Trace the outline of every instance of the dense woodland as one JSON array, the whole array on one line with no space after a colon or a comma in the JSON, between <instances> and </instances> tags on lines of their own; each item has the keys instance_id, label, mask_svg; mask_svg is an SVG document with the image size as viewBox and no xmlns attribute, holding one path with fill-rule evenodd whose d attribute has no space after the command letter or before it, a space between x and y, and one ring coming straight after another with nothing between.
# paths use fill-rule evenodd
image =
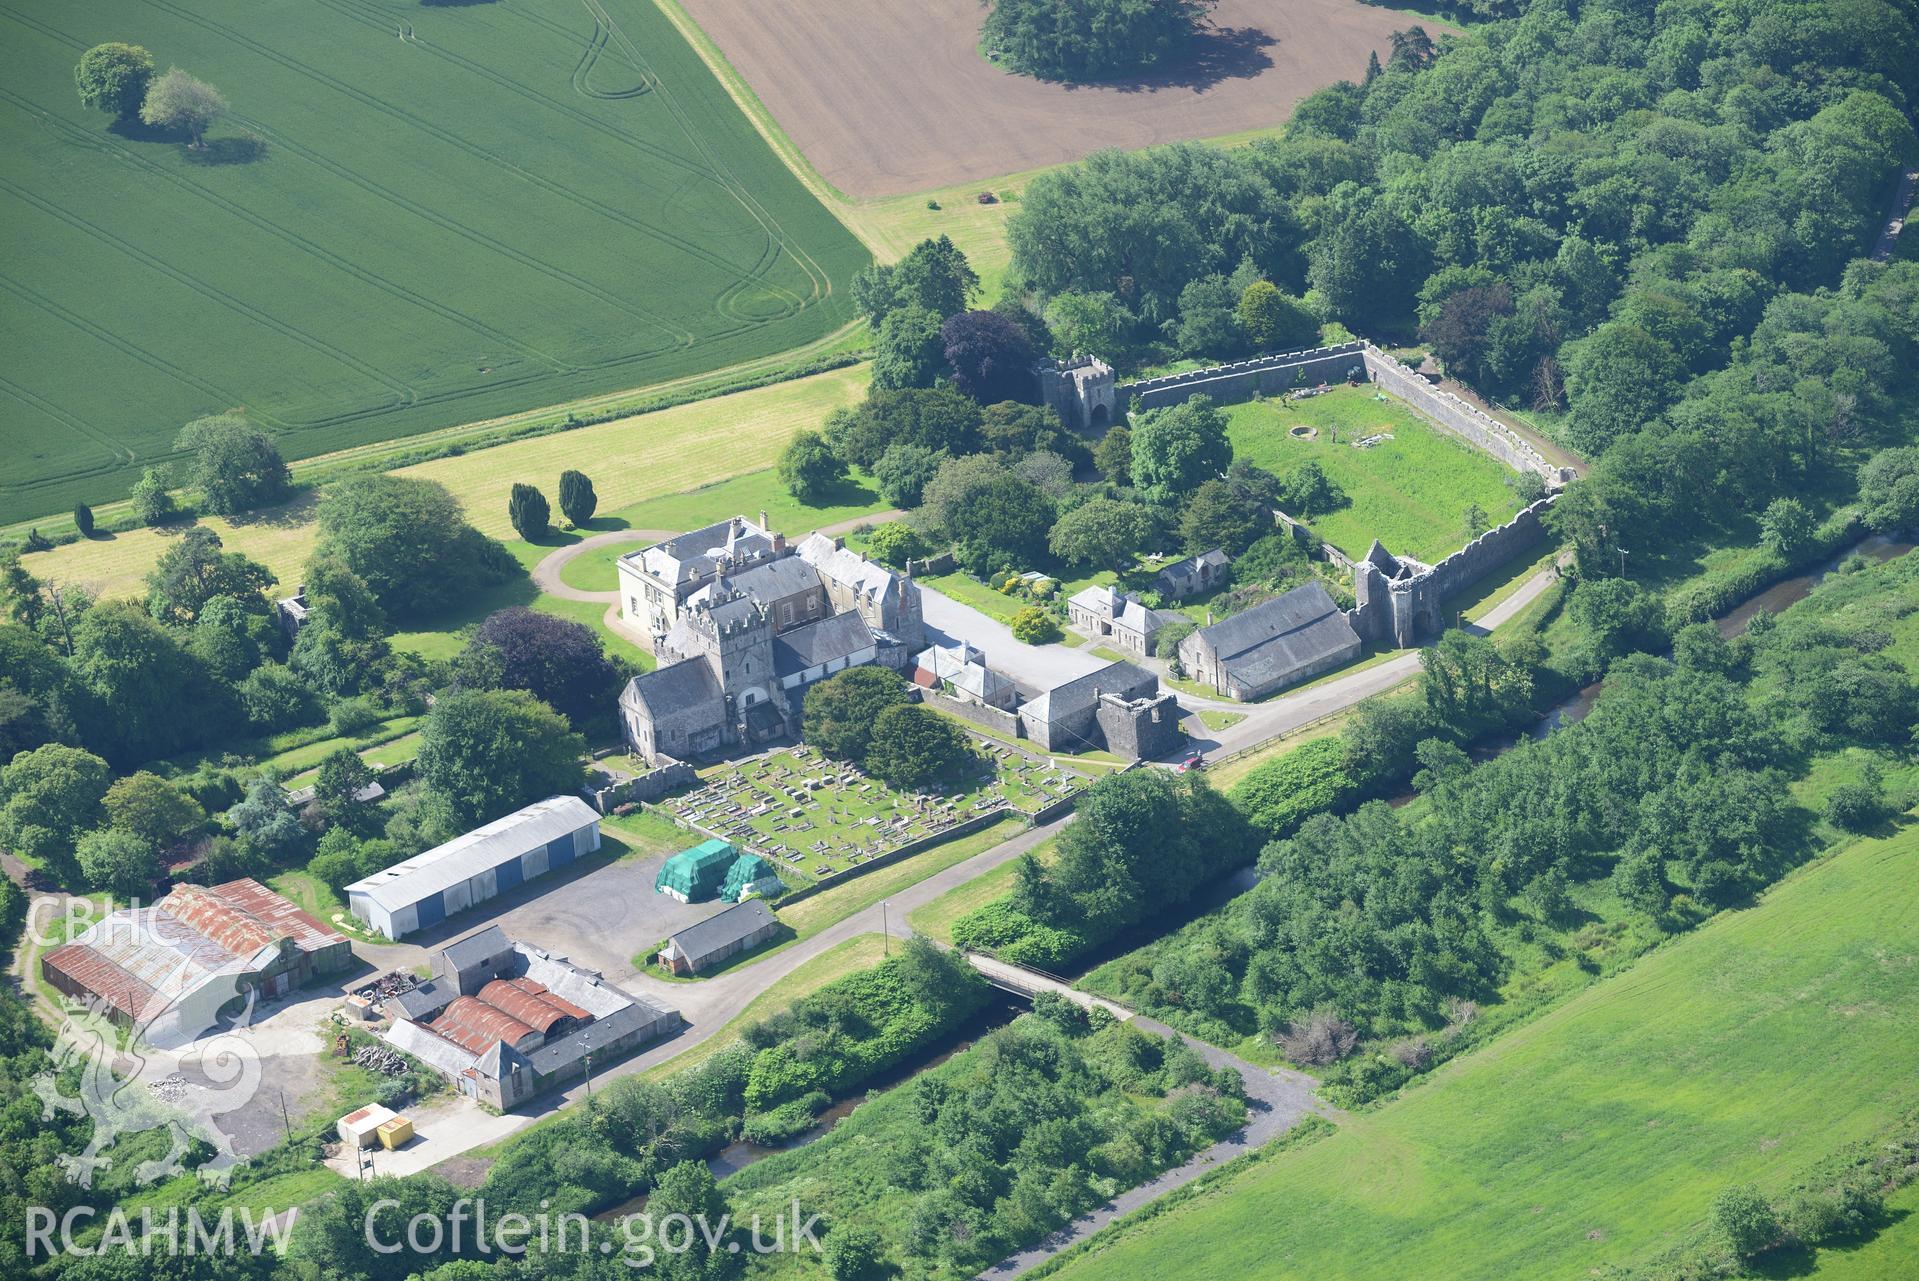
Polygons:
<instances>
[{"instance_id":1,"label":"dense woodland","mask_svg":"<svg viewBox=\"0 0 1919 1281\"><path fill-rule=\"evenodd\" d=\"M579 786L584 731L604 729L627 671L605 655L600 637L587 627L516 606L485 617L452 660L428 662L389 644L394 629L444 612L520 571L503 547L477 532L442 487L401 476L367 476L332 485L319 503L320 542L304 576L307 617L293 639L275 611L272 574L196 524L172 542L149 577L145 601L93 601L83 590L38 582L15 557L6 560L0 591L9 620L0 627L0 840L54 885L144 898L166 870L209 882L307 864L335 888L522 805ZM257 478L285 473L264 433L230 414L201 429L202 487L241 508L279 494ZM409 784L378 805L356 799L372 776L350 741L395 718L415 718L422 739ZM318 763L314 800L298 812L288 809L277 779L251 765L252 758L334 738L349 740Z\"/></svg>"}]
</instances>

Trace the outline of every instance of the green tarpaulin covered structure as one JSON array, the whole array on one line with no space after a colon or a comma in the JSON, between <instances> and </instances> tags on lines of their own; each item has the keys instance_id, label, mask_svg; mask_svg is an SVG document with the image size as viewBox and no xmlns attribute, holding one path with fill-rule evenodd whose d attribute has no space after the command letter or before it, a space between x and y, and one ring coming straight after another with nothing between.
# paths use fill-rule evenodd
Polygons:
<instances>
[{"instance_id":1,"label":"green tarpaulin covered structure","mask_svg":"<svg viewBox=\"0 0 1919 1281\"><path fill-rule=\"evenodd\" d=\"M751 853L743 853L732 863L720 892L720 898L736 903L753 894L765 897L775 897L783 888L774 865L762 856Z\"/></svg>"},{"instance_id":2,"label":"green tarpaulin covered structure","mask_svg":"<svg viewBox=\"0 0 1919 1281\"><path fill-rule=\"evenodd\" d=\"M656 878L655 889L687 903L705 901L713 898L719 893L738 854L732 845L722 840L712 839L673 855L665 862Z\"/></svg>"}]
</instances>

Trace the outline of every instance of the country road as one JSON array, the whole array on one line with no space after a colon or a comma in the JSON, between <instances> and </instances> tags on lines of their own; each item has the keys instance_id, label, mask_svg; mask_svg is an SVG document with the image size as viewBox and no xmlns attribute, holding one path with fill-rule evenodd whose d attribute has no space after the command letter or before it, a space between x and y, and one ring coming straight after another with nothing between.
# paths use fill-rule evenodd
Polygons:
<instances>
[{"instance_id":1,"label":"country road","mask_svg":"<svg viewBox=\"0 0 1919 1281\"><path fill-rule=\"evenodd\" d=\"M1419 651L1408 650L1380 663L1262 703L1243 704L1222 700L1198 699L1183 693L1179 696L1184 706L1241 712L1245 719L1222 731L1207 731L1195 716L1188 719L1189 743L1172 760L1198 749L1221 756L1246 750L1356 705L1363 700L1396 687L1419 672ZM1465 630L1483 636L1521 613L1551 587L1557 576L1557 567L1549 566L1529 577L1522 585Z\"/></svg>"}]
</instances>

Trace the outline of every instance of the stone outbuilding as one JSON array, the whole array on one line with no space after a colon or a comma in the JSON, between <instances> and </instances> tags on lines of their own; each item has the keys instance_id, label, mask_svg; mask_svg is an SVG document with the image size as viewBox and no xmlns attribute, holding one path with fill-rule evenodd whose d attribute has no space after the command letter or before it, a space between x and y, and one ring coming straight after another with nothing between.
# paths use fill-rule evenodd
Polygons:
<instances>
[{"instance_id":1,"label":"stone outbuilding","mask_svg":"<svg viewBox=\"0 0 1919 1281\"><path fill-rule=\"evenodd\" d=\"M1156 674L1130 663L1117 662L1056 687L1022 705L1017 714L1027 737L1046 751L1064 753L1109 751L1128 760L1153 759L1172 753L1178 746L1180 709L1173 693L1161 691Z\"/></svg>"},{"instance_id":2,"label":"stone outbuilding","mask_svg":"<svg viewBox=\"0 0 1919 1281\"><path fill-rule=\"evenodd\" d=\"M640 1045L677 1031L683 1024L678 1011L633 996L605 982L603 977L526 943L509 940L496 925L435 953L432 979L392 999L398 1014L385 1040L445 1075L460 1093L496 1108L508 1110L556 1085L581 1077L595 1066L607 1066Z\"/></svg>"},{"instance_id":3,"label":"stone outbuilding","mask_svg":"<svg viewBox=\"0 0 1919 1281\"><path fill-rule=\"evenodd\" d=\"M938 691L962 702L1009 711L1019 702L1017 687L1012 679L988 668L984 652L963 641L955 645L929 647L916 656L912 679L920 687Z\"/></svg>"},{"instance_id":4,"label":"stone outbuilding","mask_svg":"<svg viewBox=\"0 0 1919 1281\"><path fill-rule=\"evenodd\" d=\"M1349 619L1319 582L1312 582L1190 634L1179 646L1179 659L1189 678L1235 700L1250 701L1345 664L1358 656L1364 645Z\"/></svg>"},{"instance_id":5,"label":"stone outbuilding","mask_svg":"<svg viewBox=\"0 0 1919 1281\"><path fill-rule=\"evenodd\" d=\"M1229 582L1232 559L1223 549L1215 548L1164 566L1155 577L1155 587L1165 598L1181 600L1206 594L1224 587Z\"/></svg>"},{"instance_id":6,"label":"stone outbuilding","mask_svg":"<svg viewBox=\"0 0 1919 1281\"><path fill-rule=\"evenodd\" d=\"M671 936L660 951L660 962L674 974L689 974L702 972L737 954L765 943L777 933L779 923L765 903L756 897L748 899Z\"/></svg>"},{"instance_id":7,"label":"stone outbuilding","mask_svg":"<svg viewBox=\"0 0 1919 1281\"><path fill-rule=\"evenodd\" d=\"M1180 621L1181 616L1150 609L1137 598L1109 586L1091 586L1067 600L1069 623L1097 641L1108 641L1134 657L1150 657L1159 632L1169 622Z\"/></svg>"}]
</instances>

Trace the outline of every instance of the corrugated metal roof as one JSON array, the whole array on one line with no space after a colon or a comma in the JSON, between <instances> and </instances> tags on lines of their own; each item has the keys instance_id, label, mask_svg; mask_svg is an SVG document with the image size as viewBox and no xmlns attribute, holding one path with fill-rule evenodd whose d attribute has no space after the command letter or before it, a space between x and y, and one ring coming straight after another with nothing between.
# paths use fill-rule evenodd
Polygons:
<instances>
[{"instance_id":1,"label":"corrugated metal roof","mask_svg":"<svg viewBox=\"0 0 1919 1281\"><path fill-rule=\"evenodd\" d=\"M594 1017L590 1012L548 992L544 985L525 977L507 980L496 979L485 985L478 994L478 998L544 1034L550 1033L554 1025L564 1020L589 1021Z\"/></svg>"},{"instance_id":2,"label":"corrugated metal roof","mask_svg":"<svg viewBox=\"0 0 1919 1281\"><path fill-rule=\"evenodd\" d=\"M346 944L345 938L255 880L244 878L217 886L179 885L157 904L114 913L42 960L44 966L99 997L135 1021L143 1021L219 976L235 976L265 968L288 942L308 952Z\"/></svg>"},{"instance_id":3,"label":"corrugated metal roof","mask_svg":"<svg viewBox=\"0 0 1919 1281\"><path fill-rule=\"evenodd\" d=\"M554 795L347 886L347 894L363 894L387 911L396 911L496 867L539 846L598 822L598 814L579 797Z\"/></svg>"},{"instance_id":4,"label":"corrugated metal roof","mask_svg":"<svg viewBox=\"0 0 1919 1281\"><path fill-rule=\"evenodd\" d=\"M500 1008L476 997L463 996L456 999L428 1025L434 1033L477 1055L482 1053L495 1042L504 1041L516 1047L541 1036L535 1029Z\"/></svg>"}]
</instances>

